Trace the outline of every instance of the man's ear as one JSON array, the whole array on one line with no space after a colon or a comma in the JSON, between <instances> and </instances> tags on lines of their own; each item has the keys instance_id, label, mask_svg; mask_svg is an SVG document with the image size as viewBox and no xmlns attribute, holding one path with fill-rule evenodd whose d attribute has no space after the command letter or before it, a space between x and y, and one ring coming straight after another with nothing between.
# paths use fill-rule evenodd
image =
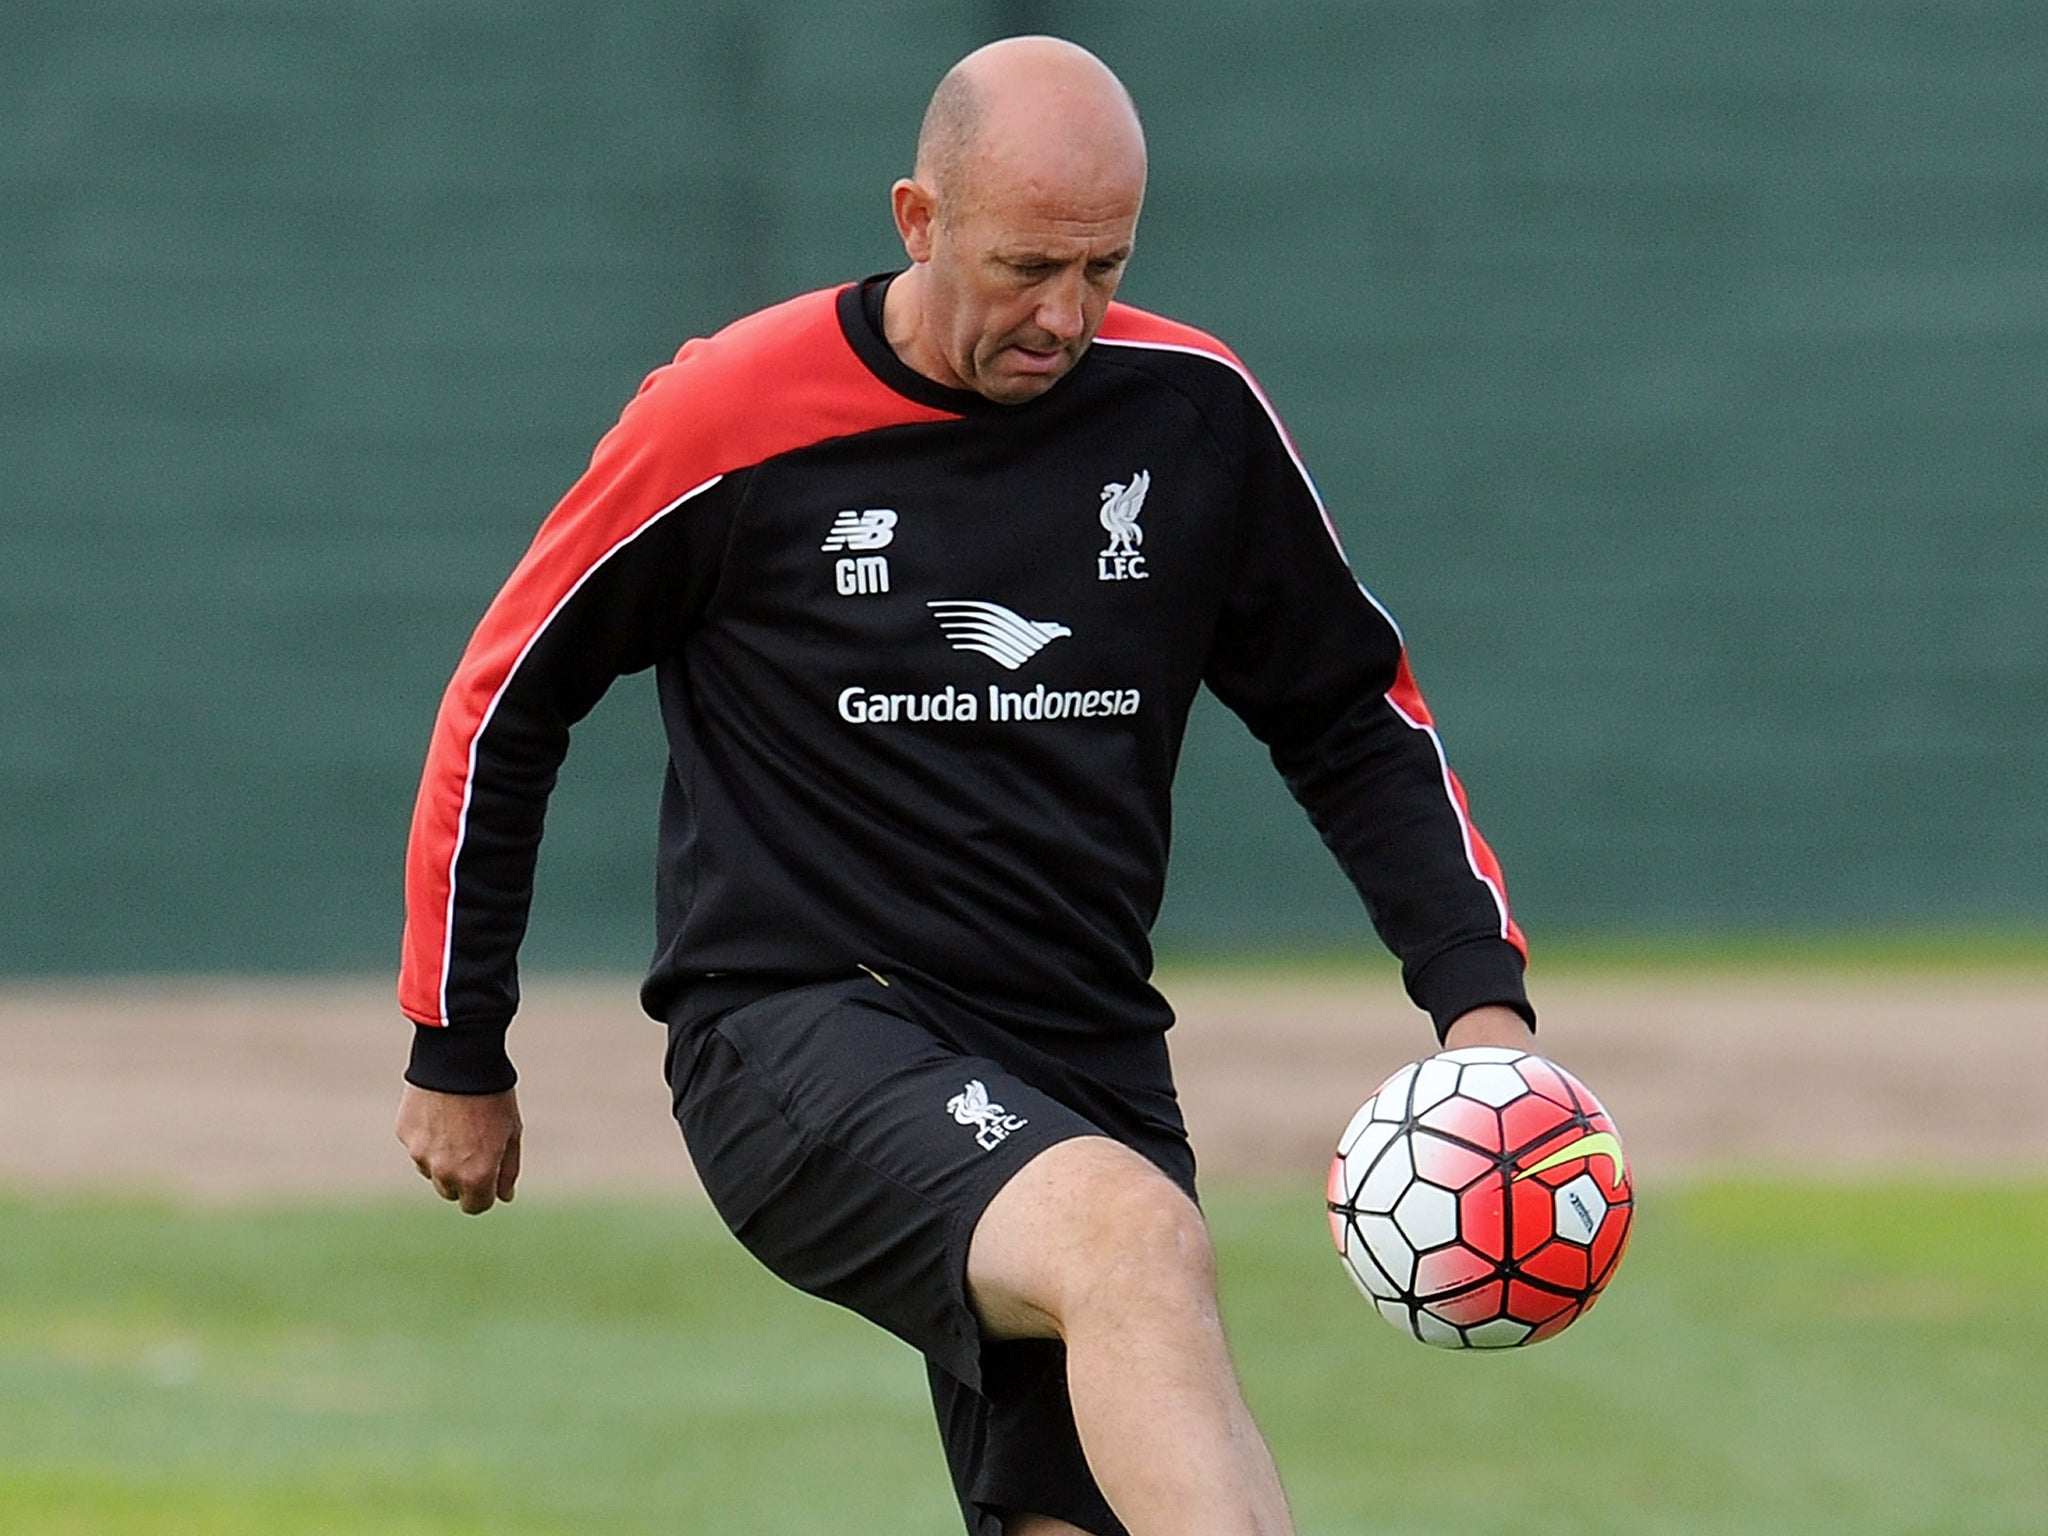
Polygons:
<instances>
[{"instance_id":1,"label":"man's ear","mask_svg":"<svg viewBox=\"0 0 2048 1536\"><path fill-rule=\"evenodd\" d=\"M936 220L936 199L931 191L915 180L905 178L896 181L891 188L892 211L895 223L907 254L914 263L923 263L931 259L933 231Z\"/></svg>"}]
</instances>

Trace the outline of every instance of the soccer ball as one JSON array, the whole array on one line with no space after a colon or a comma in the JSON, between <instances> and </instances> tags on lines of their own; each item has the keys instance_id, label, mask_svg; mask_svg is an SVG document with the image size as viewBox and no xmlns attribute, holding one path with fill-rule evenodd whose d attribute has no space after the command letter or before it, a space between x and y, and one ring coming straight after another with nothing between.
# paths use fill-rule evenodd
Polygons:
<instances>
[{"instance_id":1,"label":"soccer ball","mask_svg":"<svg viewBox=\"0 0 2048 1536\"><path fill-rule=\"evenodd\" d=\"M1444 1052L1396 1071L1357 1112L1344 1132L1330 1170L1327 1199L1332 1235L1346 1270L1386 1320L1425 1343L1447 1348L1494 1348L1536 1343L1559 1333L1591 1307L1622 1258L1632 1215L1632 1180L1612 1121L1592 1094L1570 1074L1539 1055L1507 1048L1473 1047Z\"/></svg>"}]
</instances>

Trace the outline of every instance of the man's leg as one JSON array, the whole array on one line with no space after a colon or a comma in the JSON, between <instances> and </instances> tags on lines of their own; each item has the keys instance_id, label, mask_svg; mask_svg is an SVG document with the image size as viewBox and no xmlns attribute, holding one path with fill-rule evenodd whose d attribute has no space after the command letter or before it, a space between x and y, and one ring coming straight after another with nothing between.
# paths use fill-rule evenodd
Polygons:
<instances>
[{"instance_id":1,"label":"man's leg","mask_svg":"<svg viewBox=\"0 0 2048 1536\"><path fill-rule=\"evenodd\" d=\"M967 1261L968 1290L986 1331L995 1338L1056 1337L1065 1343L1068 1388L1079 1437L1097 1483L1134 1536L1284 1536L1292 1530L1275 1468L1246 1406L1225 1343L1217 1305L1213 1252L1201 1214L1188 1198L1144 1158L1108 1138L1084 1137L1061 1142L1040 1153L998 1192L976 1226ZM1006 1536L1060 1536L1074 1528L1020 1513L1005 1523Z\"/></svg>"}]
</instances>

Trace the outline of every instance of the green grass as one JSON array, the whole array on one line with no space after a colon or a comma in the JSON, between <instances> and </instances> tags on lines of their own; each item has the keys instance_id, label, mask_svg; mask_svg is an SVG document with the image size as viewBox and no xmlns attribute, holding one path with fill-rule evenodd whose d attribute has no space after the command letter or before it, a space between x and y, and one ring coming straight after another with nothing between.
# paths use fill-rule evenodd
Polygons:
<instances>
[{"instance_id":1,"label":"green grass","mask_svg":"<svg viewBox=\"0 0 2048 1536\"><path fill-rule=\"evenodd\" d=\"M0 1532L96 1536L407 1536L443 1533L957 1532L914 1357L861 1323L781 1290L700 1209L517 1206L473 1222L437 1206L207 1215L149 1205L0 1202ZM1385 1536L1787 1533L1929 1536L2040 1532L2048 1505L2048 1187L1710 1185L1653 1193L1614 1291L1577 1330L1530 1352L1474 1357L1426 1351L1379 1322L1336 1270L1312 1190L1212 1197L1234 1338L1256 1407L1277 1447L1305 1533Z\"/></svg>"},{"instance_id":2,"label":"green grass","mask_svg":"<svg viewBox=\"0 0 2048 1536\"><path fill-rule=\"evenodd\" d=\"M1630 1534L1636 1536L1786 1533L1940 1536L2041 1531L2048 1506L2048 1302L2039 1280L2048 1262L2048 1185L1993 1189L1715 1184L1648 1197L1615 1288L1571 1334L1523 1353L1444 1356L1348 1320L1303 1267L1297 1216L1273 1205L1226 1205L1215 1214L1233 1262L1228 1302L1255 1405L1281 1452L1305 1532Z\"/></svg>"}]
</instances>

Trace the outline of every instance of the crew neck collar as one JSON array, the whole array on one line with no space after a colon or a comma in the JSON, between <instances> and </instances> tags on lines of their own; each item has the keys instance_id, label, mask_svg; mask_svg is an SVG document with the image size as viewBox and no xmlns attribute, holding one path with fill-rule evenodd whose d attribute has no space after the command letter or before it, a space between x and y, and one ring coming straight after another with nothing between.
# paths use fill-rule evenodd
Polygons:
<instances>
[{"instance_id":1,"label":"crew neck collar","mask_svg":"<svg viewBox=\"0 0 2048 1536\"><path fill-rule=\"evenodd\" d=\"M1035 401L1007 406L969 390L952 389L910 368L897 354L886 338L884 311L887 288L899 271L872 275L839 291L837 313L843 334L863 364L892 390L918 403L960 415L1028 409Z\"/></svg>"}]
</instances>

